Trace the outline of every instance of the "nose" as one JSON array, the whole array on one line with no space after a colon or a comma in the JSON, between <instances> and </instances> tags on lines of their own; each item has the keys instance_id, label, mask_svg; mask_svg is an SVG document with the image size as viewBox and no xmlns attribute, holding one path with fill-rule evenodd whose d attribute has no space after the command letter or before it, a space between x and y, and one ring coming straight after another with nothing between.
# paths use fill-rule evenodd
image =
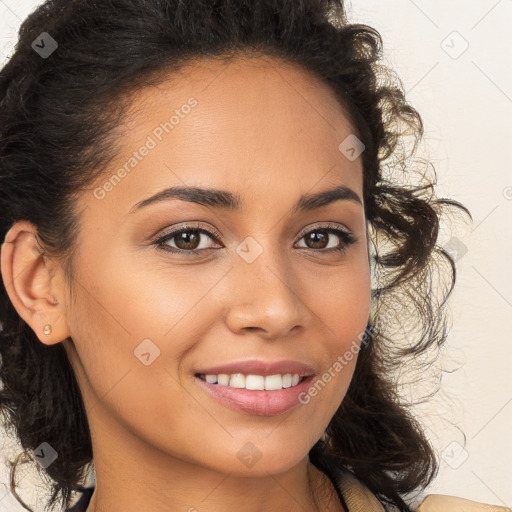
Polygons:
<instances>
[{"instance_id":1,"label":"nose","mask_svg":"<svg viewBox=\"0 0 512 512\"><path fill-rule=\"evenodd\" d=\"M307 295L301 288L300 281L289 264L271 256L268 251L264 251L254 262L248 263L239 257L235 263L235 268L230 274L231 283L230 304L225 320L230 330L240 335L245 331L257 331L260 336L270 339L274 339L284 337L294 331L298 331L306 325L310 318L312 313L307 304Z\"/></svg>"}]
</instances>

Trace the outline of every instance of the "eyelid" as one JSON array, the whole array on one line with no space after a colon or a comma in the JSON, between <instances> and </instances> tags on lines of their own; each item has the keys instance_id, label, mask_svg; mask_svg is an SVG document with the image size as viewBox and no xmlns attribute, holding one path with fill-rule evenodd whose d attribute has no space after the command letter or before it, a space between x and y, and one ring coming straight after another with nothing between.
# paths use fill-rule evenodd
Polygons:
<instances>
[{"instance_id":1,"label":"eyelid","mask_svg":"<svg viewBox=\"0 0 512 512\"><path fill-rule=\"evenodd\" d=\"M212 227L206 228L198 223L187 223L176 227L174 227L164 231L153 238L153 242L157 242L162 239L171 235L175 235L185 231L197 231L211 236L216 239L216 241L220 243L220 238L222 238L222 234Z\"/></svg>"},{"instance_id":2,"label":"eyelid","mask_svg":"<svg viewBox=\"0 0 512 512\"><path fill-rule=\"evenodd\" d=\"M322 230L320 229L328 230L330 229L343 232L349 236L354 236L352 232L345 227L339 224L327 223L326 225L322 224L316 224L310 225L302 230L298 236L299 240L306 234L312 231L317 230Z\"/></svg>"}]
</instances>

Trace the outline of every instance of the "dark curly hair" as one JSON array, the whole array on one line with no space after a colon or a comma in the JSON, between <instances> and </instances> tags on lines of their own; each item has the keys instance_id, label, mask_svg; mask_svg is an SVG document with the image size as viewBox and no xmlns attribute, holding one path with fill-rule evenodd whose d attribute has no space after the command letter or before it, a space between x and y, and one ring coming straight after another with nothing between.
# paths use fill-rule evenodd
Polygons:
<instances>
[{"instance_id":1,"label":"dark curly hair","mask_svg":"<svg viewBox=\"0 0 512 512\"><path fill-rule=\"evenodd\" d=\"M158 84L186 64L201 59L231 59L243 53L281 58L317 75L334 91L366 149L362 152L364 205L372 248L371 267L376 284L372 289L372 309L350 388L322 438L309 451L310 462L332 478L337 468L349 468L386 506L408 512L407 495L425 488L437 474L439 461L397 384L396 371L428 350L441 347L447 336L445 305L455 283L456 270L453 258L437 243L443 208L457 208L472 216L460 202L434 197L435 171L415 156L424 129L420 114L406 101L403 85L393 71L381 63L382 41L379 32L367 25L348 23L342 0L48 0L22 23L15 51L0 73L0 241L17 220L28 220L36 226L47 256L61 258L70 284L80 218L74 201L100 178L116 153L116 129L129 106L130 94L149 84ZM16 468L20 462L33 462L33 452L44 439L60 456L40 474L52 485L46 511L59 501L68 507L93 457L89 426L79 387L62 344L44 346L15 310L6 292L7 283L0 283L0 379L0 407L5 428L18 436L23 452L11 466L10 491L29 510L16 493ZM398 345L392 328L397 304L417 326L417 334ZM44 59L30 45L44 31L58 42L58 48ZM438 274L445 276L444 286L435 279ZM414 174L421 177L415 184L408 183ZM433 170L430 179L420 168Z\"/></svg>"}]
</instances>

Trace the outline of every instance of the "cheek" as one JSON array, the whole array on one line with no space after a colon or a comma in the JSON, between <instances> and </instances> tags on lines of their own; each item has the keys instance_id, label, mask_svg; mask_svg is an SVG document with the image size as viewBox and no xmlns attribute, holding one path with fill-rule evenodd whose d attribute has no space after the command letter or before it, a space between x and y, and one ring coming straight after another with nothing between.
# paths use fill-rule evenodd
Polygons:
<instances>
[{"instance_id":1,"label":"cheek","mask_svg":"<svg viewBox=\"0 0 512 512\"><path fill-rule=\"evenodd\" d=\"M146 260L129 258L122 254L114 254L102 260L89 261L75 279L84 286L76 285L78 307L70 313L70 326L80 361L78 373L85 372L82 386L90 396L91 405L97 402L99 397L105 397L104 404L118 417L123 417L136 429L165 419L167 425L171 424L173 411L176 407L184 413L191 408L190 400L183 400L182 376L178 370L180 363L199 340L205 337L218 315L216 310L217 304L210 292L228 271L219 265L201 272L194 265L173 267L161 259ZM100 273L97 268L109 270Z\"/></svg>"},{"instance_id":2,"label":"cheek","mask_svg":"<svg viewBox=\"0 0 512 512\"><path fill-rule=\"evenodd\" d=\"M207 292L213 288L226 272L222 265L212 266L200 271L193 265L174 265L165 261L165 256L160 258L130 258L122 254L114 255L107 261L103 261L101 267L112 270L101 274L94 270L85 278L89 292L80 297L78 302L87 304L86 310L81 312L80 321L84 322L84 318L94 319L96 338L102 341L102 350L107 350L105 344L113 350L134 356L133 352L143 340L149 339L171 358L186 350L190 342L202 333L206 324L202 315Z\"/></svg>"},{"instance_id":3,"label":"cheek","mask_svg":"<svg viewBox=\"0 0 512 512\"><path fill-rule=\"evenodd\" d=\"M362 263L340 267L338 272L332 272L321 278L317 277L311 287L311 305L313 310L323 322L331 340L330 347L331 351L336 354L350 346L353 340L359 341L361 333L365 330L369 317L371 301L371 283L369 269L363 259Z\"/></svg>"},{"instance_id":4,"label":"cheek","mask_svg":"<svg viewBox=\"0 0 512 512\"><path fill-rule=\"evenodd\" d=\"M195 309L201 298L200 287L183 286L171 278L151 281L151 273L124 272L117 264L115 280L112 275L104 279L97 273L88 282L87 291L79 287L76 303L80 305L79 309L72 311L70 317L72 336L79 358L74 365L88 410L93 412L96 427L117 420L142 438L176 439L187 429L176 419L176 410L180 411L180 418L195 411L188 394L184 393L176 368L183 356L200 336L200 322L193 322Z\"/></svg>"},{"instance_id":5,"label":"cheek","mask_svg":"<svg viewBox=\"0 0 512 512\"><path fill-rule=\"evenodd\" d=\"M313 299L315 306L314 310L318 315L324 328L325 336L324 350L326 351L329 362L328 367L319 378L331 390L326 395L330 403L329 407L333 415L341 402L351 381L356 364L359 350L369 319L371 300L371 285L368 267L364 265L347 267L335 275L331 275L322 293L318 283Z\"/></svg>"}]
</instances>

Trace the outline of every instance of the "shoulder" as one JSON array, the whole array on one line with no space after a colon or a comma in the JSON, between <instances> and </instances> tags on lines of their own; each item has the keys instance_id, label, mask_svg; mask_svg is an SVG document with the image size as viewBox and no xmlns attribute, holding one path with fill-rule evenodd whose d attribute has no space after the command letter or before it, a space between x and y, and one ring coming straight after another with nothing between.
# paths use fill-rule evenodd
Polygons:
<instances>
[{"instance_id":1,"label":"shoulder","mask_svg":"<svg viewBox=\"0 0 512 512\"><path fill-rule=\"evenodd\" d=\"M346 469L341 469L337 471L337 482L350 512L384 512L385 510L383 506L374 494L350 471ZM437 494L430 494L424 498L420 505L412 512L512 512L512 508L505 507L477 502L462 498L453 496Z\"/></svg>"},{"instance_id":2,"label":"shoulder","mask_svg":"<svg viewBox=\"0 0 512 512\"><path fill-rule=\"evenodd\" d=\"M462 498L453 496L437 494L432 494L427 496L416 510L416 512L512 512L511 508L477 502Z\"/></svg>"}]
</instances>

